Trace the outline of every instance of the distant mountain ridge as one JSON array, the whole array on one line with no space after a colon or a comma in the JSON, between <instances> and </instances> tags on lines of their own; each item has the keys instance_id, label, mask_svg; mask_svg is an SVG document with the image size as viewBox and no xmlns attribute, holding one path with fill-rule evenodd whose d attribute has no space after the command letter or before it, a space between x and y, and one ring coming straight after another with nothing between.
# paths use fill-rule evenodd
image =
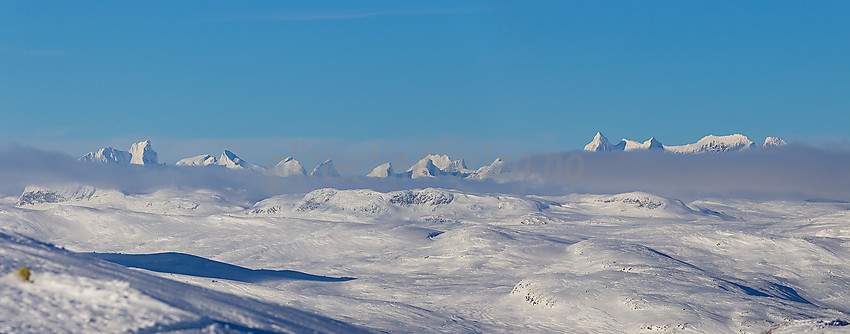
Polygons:
<instances>
[{"instance_id":1,"label":"distant mountain ridge","mask_svg":"<svg viewBox=\"0 0 850 334\"><path fill-rule=\"evenodd\" d=\"M446 155L429 154L418 161L404 172L400 173L394 173L390 163L384 163L374 168L367 176L378 178L387 178L391 177L417 179L422 178L435 178L443 176L451 176L463 178L480 180L490 178L503 172L504 161L499 157L492 163L474 170L467 167L464 159L452 160Z\"/></svg>"},{"instance_id":2,"label":"distant mountain ridge","mask_svg":"<svg viewBox=\"0 0 850 334\"><path fill-rule=\"evenodd\" d=\"M664 145L654 137L642 143L623 138L618 144L614 145L600 132L597 132L592 141L584 147L584 151L597 152L622 151L649 150L655 150L681 154L717 153L746 151L757 147L755 143L745 136L740 134L735 134L722 136L710 135L704 137L694 143L676 146L668 146ZM788 144L783 139L776 137L767 137L763 147L780 147Z\"/></svg>"},{"instance_id":3,"label":"distant mountain ridge","mask_svg":"<svg viewBox=\"0 0 850 334\"><path fill-rule=\"evenodd\" d=\"M381 163L365 176L372 178L391 178L422 179L445 177L452 177L476 180L494 179L505 179L499 175L510 173L503 159L497 158L491 164L482 166L477 169L468 168L464 159L453 160L444 154L428 154L402 172L396 172L391 163ZM759 147L745 135L737 134L720 136L708 135L694 143L675 146L664 145L654 136L643 142L623 138L617 144L613 144L601 132L597 132L592 141L583 147L586 152L649 151L668 152L678 154L690 154L736 152L746 151ZM333 178L341 175L330 158L319 164L308 173L302 164L291 156L284 159L269 169L251 163L241 158L231 151L225 149L219 157L205 154L184 158L176 162L175 166L194 167L213 166L239 170L246 170L278 177L307 177ZM108 147L89 153L79 158L80 161L121 165L159 165L158 157L149 140L144 140L131 145L130 150L126 151ZM786 141L777 137L766 137L762 148L772 149L788 145Z\"/></svg>"}]
</instances>

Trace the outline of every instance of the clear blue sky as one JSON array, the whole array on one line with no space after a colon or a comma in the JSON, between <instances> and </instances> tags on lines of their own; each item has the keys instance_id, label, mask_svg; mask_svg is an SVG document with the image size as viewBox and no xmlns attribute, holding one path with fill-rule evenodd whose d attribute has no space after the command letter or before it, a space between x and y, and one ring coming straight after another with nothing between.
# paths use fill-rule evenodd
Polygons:
<instances>
[{"instance_id":1,"label":"clear blue sky","mask_svg":"<svg viewBox=\"0 0 850 334\"><path fill-rule=\"evenodd\" d=\"M332 138L346 142L422 142L438 138L473 139L478 143L497 142L512 155L524 151L562 151L580 148L599 130L613 140L623 137L640 140L655 136L668 145L690 143L707 134L744 133L757 142L770 135L803 140L850 138L850 1L322 1L0 1L0 141L29 143L79 154L110 144L129 146L129 139L160 138L160 143L184 142L179 153L160 146L169 158L207 153L207 147L190 145L204 140L235 141L256 138ZM479 150L469 144L457 154ZM407 154L425 154L418 146Z\"/></svg>"}]
</instances>

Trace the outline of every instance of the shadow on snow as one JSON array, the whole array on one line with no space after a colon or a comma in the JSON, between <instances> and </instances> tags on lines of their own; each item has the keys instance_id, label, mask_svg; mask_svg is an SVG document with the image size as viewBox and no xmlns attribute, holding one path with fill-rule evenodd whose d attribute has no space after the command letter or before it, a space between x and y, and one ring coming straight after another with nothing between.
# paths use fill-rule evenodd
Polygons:
<instances>
[{"instance_id":1,"label":"shadow on snow","mask_svg":"<svg viewBox=\"0 0 850 334\"><path fill-rule=\"evenodd\" d=\"M289 270L282 270L250 269L189 254L172 252L164 253L142 254L94 253L86 253L99 259L130 267L165 273L177 274L254 283L271 280L282 280L280 279L317 281L328 282L338 282L354 280L350 277L334 277L315 275Z\"/></svg>"}]
</instances>

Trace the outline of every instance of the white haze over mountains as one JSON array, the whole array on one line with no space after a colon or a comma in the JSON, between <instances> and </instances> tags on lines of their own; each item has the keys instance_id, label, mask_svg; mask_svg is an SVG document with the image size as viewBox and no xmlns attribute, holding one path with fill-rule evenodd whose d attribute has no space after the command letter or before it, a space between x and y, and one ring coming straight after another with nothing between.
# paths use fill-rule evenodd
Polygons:
<instances>
[{"instance_id":1,"label":"white haze over mountains","mask_svg":"<svg viewBox=\"0 0 850 334\"><path fill-rule=\"evenodd\" d=\"M432 186L449 184L454 187L489 187L515 193L538 192L553 193L568 192L613 193L629 191L647 191L672 197L711 195L761 196L807 198L836 198L850 200L844 190L848 185L847 176L838 172L849 163L846 152L822 150L804 146L787 145L779 138L767 138L765 147L771 148L781 144L782 149L752 148L741 135L723 137L709 136L694 144L675 147L700 147L708 151L721 147L746 147L746 152L729 152L722 154L669 154L670 146L660 151L651 139L645 148L634 148L624 152L570 152L532 156L505 161L501 159L476 169L469 169L462 159L452 160L446 155L428 155L400 173L389 163L381 164L366 176L352 176L345 170L339 171L330 159L312 169L312 178L298 161L289 156L268 169L245 161L226 149L220 156L202 155L181 160L174 166L157 164L154 168L133 168L125 154L111 148L106 148L79 158L84 161L107 161L107 164L79 163L61 154L20 147L11 147L2 154L7 155L3 160L6 175L21 175L6 178L3 194L14 195L28 185L39 183L39 179L55 179L84 184L117 184L131 192L147 188L176 184L195 187L215 186L223 188L248 189L255 193L272 194L279 188L303 190L313 188L318 184L343 188L374 187L383 190L400 189L416 185ZM148 154L147 164L156 156L150 141L143 141L141 155ZM591 144L610 142L598 133ZM465 180L482 181L480 186ZM198 168L212 165L225 168ZM627 148L636 146L626 141Z\"/></svg>"}]
</instances>

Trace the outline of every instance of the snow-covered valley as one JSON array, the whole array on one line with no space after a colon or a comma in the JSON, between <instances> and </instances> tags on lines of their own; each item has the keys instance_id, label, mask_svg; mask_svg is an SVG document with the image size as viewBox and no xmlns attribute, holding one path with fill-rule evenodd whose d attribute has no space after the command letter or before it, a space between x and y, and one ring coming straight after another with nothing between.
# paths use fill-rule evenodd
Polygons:
<instances>
[{"instance_id":1,"label":"snow-covered valley","mask_svg":"<svg viewBox=\"0 0 850 334\"><path fill-rule=\"evenodd\" d=\"M66 185L30 187L20 196L6 197L0 205L2 271L10 273L19 266L31 267L34 284L4 277L3 331L190 332L344 332L348 331L489 333L494 332L627 332L788 333L850 330L850 204L839 201L769 200L706 198L687 202L640 192L606 195L582 194L546 196L432 188L385 191L323 188L303 193L288 193L257 200L243 192L166 187L149 192L129 193L102 187ZM54 248L28 238L53 244L72 252Z\"/></svg>"}]
</instances>

